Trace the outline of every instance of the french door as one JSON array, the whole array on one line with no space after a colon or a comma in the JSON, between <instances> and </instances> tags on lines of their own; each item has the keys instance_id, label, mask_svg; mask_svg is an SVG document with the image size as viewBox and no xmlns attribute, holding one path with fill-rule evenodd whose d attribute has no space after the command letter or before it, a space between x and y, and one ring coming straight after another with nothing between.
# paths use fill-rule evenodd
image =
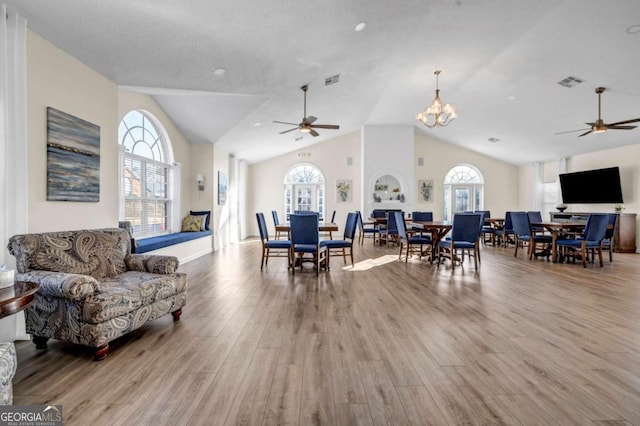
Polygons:
<instances>
[{"instance_id":1,"label":"french door","mask_svg":"<svg viewBox=\"0 0 640 426\"><path fill-rule=\"evenodd\" d=\"M452 220L453 214L462 212L480 210L482 207L482 191L476 185L466 185L454 184L445 189L445 218L448 220Z\"/></svg>"}]
</instances>

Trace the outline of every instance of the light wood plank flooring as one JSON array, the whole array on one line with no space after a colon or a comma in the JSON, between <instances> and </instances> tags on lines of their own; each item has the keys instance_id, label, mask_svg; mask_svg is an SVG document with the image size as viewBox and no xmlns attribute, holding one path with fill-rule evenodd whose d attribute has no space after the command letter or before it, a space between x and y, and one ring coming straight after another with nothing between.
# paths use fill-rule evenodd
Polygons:
<instances>
[{"instance_id":1,"label":"light wood plank flooring","mask_svg":"<svg viewBox=\"0 0 640 426\"><path fill-rule=\"evenodd\" d=\"M260 272L260 244L256 240L243 242L185 264L180 269L189 274L188 304L180 321L174 324L168 315L113 343L110 355L102 362L93 362L90 349L51 340L47 351L38 351L30 341L17 343L19 363L14 385L14 404L62 404L67 425L208 425L241 424L259 425L374 424L563 424L640 424L640 256L633 254L615 254L613 263L606 262L604 268L567 264L513 258L513 248L482 247L482 262L476 274L470 261L452 274L449 266L436 267L416 258L398 263L396 248L373 247L370 240L355 250L356 268L345 268L341 258L331 258L332 269L316 278L310 264L293 277L287 270L284 259L274 259Z\"/></svg>"}]
</instances>

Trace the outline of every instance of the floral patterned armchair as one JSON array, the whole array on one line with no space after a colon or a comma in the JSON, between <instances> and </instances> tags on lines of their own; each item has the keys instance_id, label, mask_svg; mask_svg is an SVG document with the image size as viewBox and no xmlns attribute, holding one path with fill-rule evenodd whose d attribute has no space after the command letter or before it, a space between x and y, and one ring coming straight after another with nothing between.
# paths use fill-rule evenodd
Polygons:
<instances>
[{"instance_id":1,"label":"floral patterned armchair","mask_svg":"<svg viewBox=\"0 0 640 426\"><path fill-rule=\"evenodd\" d=\"M97 361L107 356L109 342L138 328L144 324L170 312L177 321L186 302L186 274L176 272L179 264L178 259L172 256L144 255L131 254L129 234L123 228L104 229L71 231L18 235L11 237L8 246L9 252L16 257L17 268L16 281L37 282L41 287L35 298L35 304L26 310L26 327L38 348L46 348L47 339L52 338L92 347Z\"/></svg>"}]
</instances>

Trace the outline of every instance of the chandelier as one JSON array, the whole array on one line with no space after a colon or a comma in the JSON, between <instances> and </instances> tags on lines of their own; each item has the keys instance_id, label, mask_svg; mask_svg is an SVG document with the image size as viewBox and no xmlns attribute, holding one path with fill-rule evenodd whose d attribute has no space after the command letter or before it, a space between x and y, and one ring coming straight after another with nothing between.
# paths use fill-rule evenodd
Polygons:
<instances>
[{"instance_id":1,"label":"chandelier","mask_svg":"<svg viewBox=\"0 0 640 426\"><path fill-rule=\"evenodd\" d=\"M448 103L443 106L439 96L438 77L442 70L437 70L433 73L436 75L436 95L430 106L426 107L424 111L416 114L416 119L422 122L425 126L429 128L446 126L458 116L454 105Z\"/></svg>"}]
</instances>

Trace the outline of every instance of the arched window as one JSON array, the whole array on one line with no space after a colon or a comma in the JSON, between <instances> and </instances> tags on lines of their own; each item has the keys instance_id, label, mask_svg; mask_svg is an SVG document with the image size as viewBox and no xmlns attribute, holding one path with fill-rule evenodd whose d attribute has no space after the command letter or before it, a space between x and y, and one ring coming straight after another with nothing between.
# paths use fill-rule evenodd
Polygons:
<instances>
[{"instance_id":1,"label":"arched window","mask_svg":"<svg viewBox=\"0 0 640 426\"><path fill-rule=\"evenodd\" d=\"M146 112L138 110L132 110L124 117L119 126L119 139L122 153L120 166L121 180L121 199L125 206L121 210L121 218L132 223L134 236L138 238L170 232L171 192L169 186L172 161L173 156L164 130L158 121Z\"/></svg>"},{"instance_id":2,"label":"arched window","mask_svg":"<svg viewBox=\"0 0 640 426\"><path fill-rule=\"evenodd\" d=\"M454 213L479 210L483 210L483 194L484 182L483 177L479 170L471 165L464 164L453 167L447 174L444 181L444 216L447 220L451 220Z\"/></svg>"},{"instance_id":3,"label":"arched window","mask_svg":"<svg viewBox=\"0 0 640 426\"><path fill-rule=\"evenodd\" d=\"M284 205L285 217L298 210L311 211L318 211L321 218L324 217L325 203L325 180L322 171L310 163L300 163L288 171L284 179Z\"/></svg>"}]
</instances>

